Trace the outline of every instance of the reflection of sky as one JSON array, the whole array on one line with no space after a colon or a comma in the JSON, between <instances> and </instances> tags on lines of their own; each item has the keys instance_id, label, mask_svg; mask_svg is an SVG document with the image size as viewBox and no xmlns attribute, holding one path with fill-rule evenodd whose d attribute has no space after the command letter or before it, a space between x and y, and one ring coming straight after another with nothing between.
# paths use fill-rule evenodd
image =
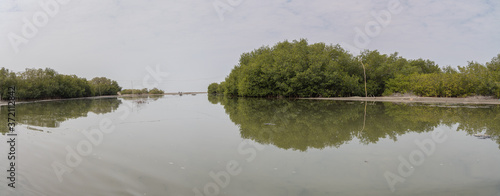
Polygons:
<instances>
[{"instance_id":1,"label":"reflection of sky","mask_svg":"<svg viewBox=\"0 0 500 196\"><path fill-rule=\"evenodd\" d=\"M19 126L19 153L23 155L19 162L21 174L31 181L33 188L49 195L64 195L64 193L83 193L94 195L105 193L109 195L132 195L136 194L157 195L193 195L192 188L202 189L205 184L213 182L208 173L223 171L230 160L238 161L242 169L241 174L231 177L229 186L223 189L225 195L387 195L391 194L384 177L384 172L389 171L397 174L399 155L408 158L412 151L419 150L413 141L431 138L432 132L420 133L410 132L399 137L394 141L390 139L382 139L374 144L362 145L356 138L338 148L310 149L304 152L293 150L284 150L271 145L265 145L263 151L256 151L256 158L249 162L245 160L249 154L238 154L238 147L244 140L240 138L239 128L232 123L222 106L209 103L205 95L197 96L168 96L146 105L139 110L132 110L127 119L120 120L122 113L90 114L84 118L73 119L63 122L59 128L46 128L51 134L28 130L23 126ZM445 142L436 145L436 151L425 159L423 165L415 167L414 173L404 182L396 184L396 193L402 195L432 195L449 192L460 192L481 195L494 195L500 182L500 169L496 167L500 162L500 156L496 142L489 140L481 140L462 132L456 132L457 124L451 127L439 126L435 129L445 131L447 138ZM63 183L59 183L53 172L51 165L54 161L65 162L66 146L73 148L86 137L79 131L98 127L100 120L105 118L110 119L116 128L112 133L103 134L103 142L94 147L91 154L83 158L83 162L72 172L65 174ZM5 149L6 142L0 142L0 149ZM0 168L5 168L5 161L0 161ZM6 190L1 188L0 193L4 196ZM119 107L127 107L127 103L123 103ZM5 141L5 136L0 136L0 140ZM6 183L2 177L0 183Z\"/></svg>"}]
</instances>

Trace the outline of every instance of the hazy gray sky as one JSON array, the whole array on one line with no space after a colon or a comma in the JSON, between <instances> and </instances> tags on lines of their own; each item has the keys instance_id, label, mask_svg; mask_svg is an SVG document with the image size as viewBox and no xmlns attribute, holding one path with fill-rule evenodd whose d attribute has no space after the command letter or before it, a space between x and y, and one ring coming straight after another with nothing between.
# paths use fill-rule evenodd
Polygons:
<instances>
[{"instance_id":1,"label":"hazy gray sky","mask_svg":"<svg viewBox=\"0 0 500 196\"><path fill-rule=\"evenodd\" d=\"M152 83L156 82L147 70L155 70L158 65L161 72L169 72L162 75L158 87L169 92L186 91L205 91L209 83L222 81L238 61L240 55L264 45L273 45L277 42L305 38L311 43L322 42L329 44L340 44L356 55L360 49L376 49L383 53L399 52L401 56L412 59L421 58L433 60L441 66L450 65L466 65L467 61L488 62L500 52L500 0L352 0L167 0L0 0L0 66L19 72L27 68L41 68L50 67L63 74L73 74L90 79L96 76L104 76L118 81L120 85L126 88L142 86L145 79Z\"/></svg>"}]
</instances>

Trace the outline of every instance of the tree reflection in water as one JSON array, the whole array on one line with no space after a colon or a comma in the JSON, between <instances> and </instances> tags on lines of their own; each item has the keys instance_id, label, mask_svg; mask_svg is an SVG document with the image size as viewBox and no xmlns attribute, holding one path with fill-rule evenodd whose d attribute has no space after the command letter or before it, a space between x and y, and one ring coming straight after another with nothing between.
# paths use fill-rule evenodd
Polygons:
<instances>
[{"instance_id":1,"label":"tree reflection in water","mask_svg":"<svg viewBox=\"0 0 500 196\"><path fill-rule=\"evenodd\" d=\"M51 101L17 104L16 107L16 121L17 125L22 124L30 125L34 126L55 128L60 126L60 123L70 119L74 119L82 117L86 117L89 112L100 114L109 113L115 111L121 103L121 100L114 98L104 98L102 99L79 99L71 100ZM7 108L3 105L0 111L2 117L6 117L0 119L0 124L7 125ZM0 131L4 135L7 131L7 127L1 126ZM29 128L33 130L36 128Z\"/></svg>"},{"instance_id":2,"label":"tree reflection in water","mask_svg":"<svg viewBox=\"0 0 500 196\"><path fill-rule=\"evenodd\" d=\"M19 104L16 105L16 121L18 125L23 124L28 125L27 129L34 130L40 130L29 125L34 126L54 128L59 127L62 122L70 119L74 119L82 117L86 117L89 112L97 114L103 114L113 112L119 107L123 100L132 101L133 108L140 110L146 104L164 97L163 95L139 95L135 96L125 96L118 98L114 97L110 98L70 99L72 100L45 101ZM0 124L7 125L7 106L1 106L0 111L2 118L0 118ZM0 133L4 134L8 131L8 126L0 126Z\"/></svg>"},{"instance_id":3,"label":"tree reflection in water","mask_svg":"<svg viewBox=\"0 0 500 196\"><path fill-rule=\"evenodd\" d=\"M234 123L240 127L241 138L251 139L262 144L271 144L284 149L290 149L304 151L311 148L339 147L355 138L359 139L362 144L376 143L382 138L389 138L397 142L397 137L412 132L429 132L441 125L451 126L458 123L458 131L465 131L470 135L481 133L489 135L500 145L500 106L471 106L424 104L410 104L358 102L311 100L267 99L259 98L232 98L209 95L208 100L213 104L220 104L224 106L226 112Z\"/></svg>"}]
</instances>

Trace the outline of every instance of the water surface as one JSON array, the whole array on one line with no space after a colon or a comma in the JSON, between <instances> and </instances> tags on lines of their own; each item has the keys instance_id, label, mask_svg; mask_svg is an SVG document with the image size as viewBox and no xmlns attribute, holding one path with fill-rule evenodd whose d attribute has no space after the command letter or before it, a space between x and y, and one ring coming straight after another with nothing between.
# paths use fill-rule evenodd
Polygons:
<instances>
[{"instance_id":1,"label":"water surface","mask_svg":"<svg viewBox=\"0 0 500 196\"><path fill-rule=\"evenodd\" d=\"M496 106L479 106L406 104L274 99L235 99L203 95L191 96L173 96L74 100L21 104L17 105L18 161L16 189L7 188L6 172L2 174L0 195L204 195L284 195L500 195L500 130L500 108ZM6 108L2 106L0 123L6 124ZM0 167L7 171L7 157L2 155ZM7 155L7 142L1 142L1 153ZM7 141L7 136L2 134L1 141Z\"/></svg>"}]
</instances>

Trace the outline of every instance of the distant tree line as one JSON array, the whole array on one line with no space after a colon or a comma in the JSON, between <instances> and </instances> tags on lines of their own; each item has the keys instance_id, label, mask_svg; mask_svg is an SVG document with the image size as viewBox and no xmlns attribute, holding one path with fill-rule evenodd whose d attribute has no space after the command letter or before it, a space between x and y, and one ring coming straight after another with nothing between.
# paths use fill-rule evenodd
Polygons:
<instances>
[{"instance_id":1,"label":"distant tree line","mask_svg":"<svg viewBox=\"0 0 500 196\"><path fill-rule=\"evenodd\" d=\"M354 56L338 45L327 45L323 43L308 44L305 39L280 42L272 47L264 46L251 52L242 54L238 63L222 83L213 83L208 86L208 94L222 94L231 96L252 97L326 97L365 96L363 64L366 68L367 96L378 96L409 92L422 96L447 97L461 97L473 95L500 96L500 54L485 65L470 61L467 66L456 69L449 66L441 68L433 61L421 59L411 60L398 56L397 52L389 55L381 54L377 51L364 50L360 55Z\"/></svg>"},{"instance_id":2,"label":"distant tree line","mask_svg":"<svg viewBox=\"0 0 500 196\"><path fill-rule=\"evenodd\" d=\"M125 89L120 92L122 94L164 94L166 93L162 90L155 88L149 90L146 88L142 88L144 89Z\"/></svg>"},{"instance_id":3,"label":"distant tree line","mask_svg":"<svg viewBox=\"0 0 500 196\"><path fill-rule=\"evenodd\" d=\"M89 81L87 79L78 77L75 75L66 75L57 73L55 70L49 68L43 69L27 69L23 72L16 73L5 68L0 68L0 97L6 100L8 96L7 91L9 86L16 86L16 98L23 100L39 99L62 98L68 98L87 97L105 95L116 95L121 89L117 82L104 77L96 77Z\"/></svg>"}]
</instances>

